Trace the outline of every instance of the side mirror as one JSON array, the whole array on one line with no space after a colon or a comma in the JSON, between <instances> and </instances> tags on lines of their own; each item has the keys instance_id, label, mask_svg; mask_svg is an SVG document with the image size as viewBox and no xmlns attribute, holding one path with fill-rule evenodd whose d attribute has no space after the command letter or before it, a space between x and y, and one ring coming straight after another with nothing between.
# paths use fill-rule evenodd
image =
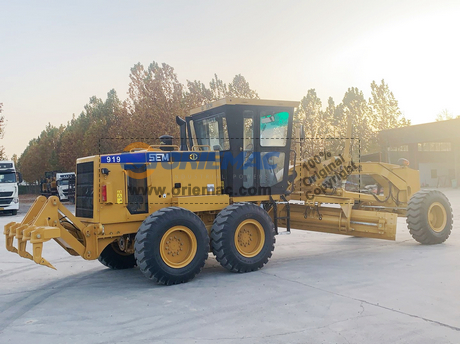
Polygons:
<instances>
[{"instance_id":1,"label":"side mirror","mask_svg":"<svg viewBox=\"0 0 460 344\"><path fill-rule=\"evenodd\" d=\"M23 181L22 174L20 172L16 172L18 183L22 183Z\"/></svg>"},{"instance_id":2,"label":"side mirror","mask_svg":"<svg viewBox=\"0 0 460 344\"><path fill-rule=\"evenodd\" d=\"M304 126L302 123L300 126L300 137L301 141L305 141L305 135Z\"/></svg>"}]
</instances>

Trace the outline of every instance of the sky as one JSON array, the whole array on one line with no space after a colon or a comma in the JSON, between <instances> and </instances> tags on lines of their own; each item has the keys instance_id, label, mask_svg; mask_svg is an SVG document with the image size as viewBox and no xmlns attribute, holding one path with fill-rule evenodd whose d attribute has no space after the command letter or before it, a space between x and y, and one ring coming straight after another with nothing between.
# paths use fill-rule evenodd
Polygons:
<instances>
[{"instance_id":1,"label":"sky","mask_svg":"<svg viewBox=\"0 0 460 344\"><path fill-rule=\"evenodd\" d=\"M48 123L57 126L68 123L74 113L77 117L93 95L105 100L108 91L115 89L122 100L127 98L130 68L139 62L146 66L154 61L172 65L180 81L199 80L207 85L215 73L225 82L230 82L236 74L242 74L262 99L300 100L313 87L325 106L330 95L339 104L348 88L357 86L369 99L371 82L385 80L398 101L403 115L415 124L434 121L437 114L445 110L456 116L460 116L460 0L333 0L274 1L270 0L154 1L81 0L77 1L22 1L0 0L0 101L7 124L0 145L4 146L8 157L21 154L30 140L38 136Z\"/></svg>"}]
</instances>

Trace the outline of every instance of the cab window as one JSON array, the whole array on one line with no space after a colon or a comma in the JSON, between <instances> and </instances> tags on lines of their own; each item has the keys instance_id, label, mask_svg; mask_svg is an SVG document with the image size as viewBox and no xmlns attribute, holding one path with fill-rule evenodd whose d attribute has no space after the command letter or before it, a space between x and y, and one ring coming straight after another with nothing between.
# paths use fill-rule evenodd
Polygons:
<instances>
[{"instance_id":1,"label":"cab window","mask_svg":"<svg viewBox=\"0 0 460 344\"><path fill-rule=\"evenodd\" d=\"M194 121L193 125L194 125L196 136L196 138L198 145L206 145L210 146L211 150L218 150L216 151L228 150L230 149L230 145L229 141L227 123L225 113L220 113L213 117Z\"/></svg>"},{"instance_id":2,"label":"cab window","mask_svg":"<svg viewBox=\"0 0 460 344\"><path fill-rule=\"evenodd\" d=\"M286 145L287 140L287 136L289 113L287 112L262 111L260 121L260 145L266 147L282 147Z\"/></svg>"}]
</instances>

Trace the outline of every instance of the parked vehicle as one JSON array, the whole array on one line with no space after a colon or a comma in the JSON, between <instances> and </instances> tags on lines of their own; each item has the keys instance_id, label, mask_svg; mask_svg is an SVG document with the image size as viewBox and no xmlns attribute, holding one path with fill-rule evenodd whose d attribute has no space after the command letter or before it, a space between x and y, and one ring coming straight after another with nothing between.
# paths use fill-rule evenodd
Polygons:
<instances>
[{"instance_id":1,"label":"parked vehicle","mask_svg":"<svg viewBox=\"0 0 460 344\"><path fill-rule=\"evenodd\" d=\"M0 213L8 212L12 214L12 215L16 215L19 208L18 183L22 182L22 178L21 174L16 171L14 161L0 161Z\"/></svg>"},{"instance_id":2,"label":"parked vehicle","mask_svg":"<svg viewBox=\"0 0 460 344\"><path fill-rule=\"evenodd\" d=\"M56 173L56 185L57 191L60 201L66 201L75 202L75 172L69 172L67 173Z\"/></svg>"}]
</instances>

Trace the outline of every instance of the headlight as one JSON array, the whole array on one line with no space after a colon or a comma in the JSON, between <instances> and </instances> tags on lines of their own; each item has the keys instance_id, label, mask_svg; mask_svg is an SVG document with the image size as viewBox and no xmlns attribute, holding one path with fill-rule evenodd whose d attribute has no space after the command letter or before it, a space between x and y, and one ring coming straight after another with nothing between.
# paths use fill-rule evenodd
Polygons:
<instances>
[{"instance_id":1,"label":"headlight","mask_svg":"<svg viewBox=\"0 0 460 344\"><path fill-rule=\"evenodd\" d=\"M13 202L16 203L20 202L19 201L19 199L17 198L13 198Z\"/></svg>"}]
</instances>

